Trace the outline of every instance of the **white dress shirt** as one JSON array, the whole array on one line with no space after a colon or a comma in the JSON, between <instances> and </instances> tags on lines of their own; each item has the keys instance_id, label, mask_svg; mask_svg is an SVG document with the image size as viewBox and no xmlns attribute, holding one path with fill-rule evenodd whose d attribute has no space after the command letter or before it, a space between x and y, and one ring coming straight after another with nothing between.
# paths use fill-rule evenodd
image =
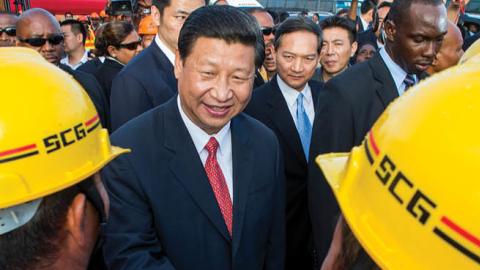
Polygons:
<instances>
[{"instance_id":1,"label":"white dress shirt","mask_svg":"<svg viewBox=\"0 0 480 270\"><path fill-rule=\"evenodd\" d=\"M405 91L406 86L404 82L404 81L407 75L407 71L406 73L399 65L394 62L386 51L385 47L384 47L380 49L380 56L381 56L394 80L397 90L400 97ZM416 84L418 81L418 79L416 75L413 75Z\"/></svg>"},{"instance_id":2,"label":"white dress shirt","mask_svg":"<svg viewBox=\"0 0 480 270\"><path fill-rule=\"evenodd\" d=\"M211 137L215 137L219 145L216 156L219 165L223 173L229 191L230 197L233 203L233 168L231 132L230 125L230 121L217 133L213 135L209 135L190 120L181 107L180 97L177 97L177 103L181 117L192 139L204 167L208 156L208 152L205 147Z\"/></svg>"},{"instance_id":3,"label":"white dress shirt","mask_svg":"<svg viewBox=\"0 0 480 270\"><path fill-rule=\"evenodd\" d=\"M367 31L369 26L369 23L364 20L360 15L359 17L362 24L364 32L365 31Z\"/></svg>"},{"instance_id":4,"label":"white dress shirt","mask_svg":"<svg viewBox=\"0 0 480 270\"><path fill-rule=\"evenodd\" d=\"M175 66L175 53L168 48L163 41L159 39L158 33L155 37L155 42L160 49L166 56L173 66L174 64Z\"/></svg>"},{"instance_id":5,"label":"white dress shirt","mask_svg":"<svg viewBox=\"0 0 480 270\"><path fill-rule=\"evenodd\" d=\"M85 52L80 61L75 65L71 65L69 60L69 56L68 55L60 60L60 63L68 66L72 69L75 70L80 66L89 60L88 57L88 51L85 51Z\"/></svg>"},{"instance_id":6,"label":"white dress shirt","mask_svg":"<svg viewBox=\"0 0 480 270\"><path fill-rule=\"evenodd\" d=\"M296 100L300 92L292 88L285 83L280 77L281 76L276 76L278 85L283 96L286 102L291 115L296 127L297 125L297 119L296 114L297 108L297 104ZM308 82L301 92L304 96L303 101L303 105L306 112L309 120L313 128L314 115L315 116L313 99L310 86L309 87Z\"/></svg>"}]
</instances>

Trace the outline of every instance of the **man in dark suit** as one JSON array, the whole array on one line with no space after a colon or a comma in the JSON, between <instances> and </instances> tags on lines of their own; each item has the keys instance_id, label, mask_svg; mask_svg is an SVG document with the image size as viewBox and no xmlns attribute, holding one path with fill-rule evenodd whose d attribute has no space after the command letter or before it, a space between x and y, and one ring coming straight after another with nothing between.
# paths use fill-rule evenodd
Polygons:
<instances>
[{"instance_id":1,"label":"man in dark suit","mask_svg":"<svg viewBox=\"0 0 480 270\"><path fill-rule=\"evenodd\" d=\"M375 49L378 51L379 48L384 46L384 33L383 24L392 4L392 3L385 1L378 5L376 13L374 17L373 26L372 28L362 32L359 32L357 36L357 41L360 45L369 42L374 45Z\"/></svg>"},{"instance_id":2,"label":"man in dark suit","mask_svg":"<svg viewBox=\"0 0 480 270\"><path fill-rule=\"evenodd\" d=\"M109 222L105 231L105 258L109 269L206 269L210 270L247 269L283 269L284 261L284 174L280 148L274 133L258 121L242 113L251 95L255 69L263 60L263 51L256 50L258 43L262 38L253 18L240 10L229 6L212 6L198 9L189 16L180 34L175 69L179 92L177 97L125 124L112 135L112 142L132 148L132 153L106 169L103 174L111 200Z\"/></svg>"},{"instance_id":3,"label":"man in dark suit","mask_svg":"<svg viewBox=\"0 0 480 270\"><path fill-rule=\"evenodd\" d=\"M321 34L319 26L309 19L300 16L290 18L283 22L277 29L275 40L275 47L278 73L271 81L256 89L250 102L245 111L272 129L275 133L280 143L284 158L286 181L286 234L287 238L286 269L312 269L312 258L311 225L308 210L307 195L308 151L311 135L311 129L315 114L314 109L318 94L322 87L322 83L311 80L318 62L321 45ZM307 128L302 127L307 121Z\"/></svg>"},{"instance_id":4,"label":"man in dark suit","mask_svg":"<svg viewBox=\"0 0 480 270\"><path fill-rule=\"evenodd\" d=\"M106 98L97 80L92 75L79 71L73 70L69 67L60 63L61 58L64 53L63 48L63 35L61 31L60 25L54 16L44 9L36 8L27 11L22 14L16 24L17 32L17 41L16 46L27 47L35 50L41 54L47 61L57 66L64 71L68 73L85 89L95 106L100 118L103 127L108 129L110 124L108 109Z\"/></svg>"},{"instance_id":5,"label":"man in dark suit","mask_svg":"<svg viewBox=\"0 0 480 270\"><path fill-rule=\"evenodd\" d=\"M385 30L387 38L386 46L375 56L370 60L352 67L328 82L319 99L313 131L310 157L311 161L320 153L337 152L349 152L353 146L359 145L368 131L376 120L388 105L411 86L424 77L425 71L432 62L442 43L443 38L447 31L447 20L445 8L441 0L395 0L385 23ZM311 162L309 168L309 204L315 245L319 262L323 260L330 245L335 224L339 213L337 204L330 189L321 172L315 164Z\"/></svg>"},{"instance_id":6,"label":"man in dark suit","mask_svg":"<svg viewBox=\"0 0 480 270\"><path fill-rule=\"evenodd\" d=\"M179 0L153 0L151 9L152 15L158 28L158 33L151 45L143 51L125 66L113 81L110 99L112 126L114 131L124 123L150 109L162 104L177 94L177 82L174 73L175 50L177 49L178 37L181 28L185 20L191 12L200 7L205 5L205 0L191 0L187 1Z\"/></svg>"}]
</instances>

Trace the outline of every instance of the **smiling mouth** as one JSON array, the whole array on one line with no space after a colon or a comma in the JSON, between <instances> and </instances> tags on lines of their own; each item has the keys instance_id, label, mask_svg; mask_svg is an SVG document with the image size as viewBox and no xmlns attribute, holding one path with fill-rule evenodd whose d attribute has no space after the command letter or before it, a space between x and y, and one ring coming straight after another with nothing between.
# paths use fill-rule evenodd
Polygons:
<instances>
[{"instance_id":1,"label":"smiling mouth","mask_svg":"<svg viewBox=\"0 0 480 270\"><path fill-rule=\"evenodd\" d=\"M205 104L204 105L207 111L211 116L216 117L223 117L227 115L229 113L230 109L233 106L216 106Z\"/></svg>"}]
</instances>

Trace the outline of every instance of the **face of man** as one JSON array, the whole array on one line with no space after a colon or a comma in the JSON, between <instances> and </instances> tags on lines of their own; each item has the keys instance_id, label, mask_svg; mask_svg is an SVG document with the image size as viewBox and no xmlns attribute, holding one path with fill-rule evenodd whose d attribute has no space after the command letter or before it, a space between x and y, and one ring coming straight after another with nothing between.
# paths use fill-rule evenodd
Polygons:
<instances>
[{"instance_id":1,"label":"face of man","mask_svg":"<svg viewBox=\"0 0 480 270\"><path fill-rule=\"evenodd\" d=\"M35 13L29 19L25 18L21 24L18 24L17 31L17 36L23 40L35 38L52 38L60 36L63 36L58 23L53 16L51 18L47 15ZM63 54L63 42L56 44L52 44L49 40L40 46L33 45L26 41L17 40L17 46L28 47L38 51L48 62L58 65Z\"/></svg>"},{"instance_id":2,"label":"face of man","mask_svg":"<svg viewBox=\"0 0 480 270\"><path fill-rule=\"evenodd\" d=\"M0 37L0 47L11 47L15 46L15 31L12 30L15 29L16 18L14 15L8 14L0 14L0 29L4 30L6 30L1 32Z\"/></svg>"},{"instance_id":3,"label":"face of man","mask_svg":"<svg viewBox=\"0 0 480 270\"><path fill-rule=\"evenodd\" d=\"M162 15L159 11L155 6L152 6L152 15L156 24L159 28L158 29L158 33L159 37L173 53L177 48L179 34L182 26L186 19L192 12L201 7L205 5L205 0L171 0L170 5L164 8Z\"/></svg>"},{"instance_id":4,"label":"face of man","mask_svg":"<svg viewBox=\"0 0 480 270\"><path fill-rule=\"evenodd\" d=\"M318 61L319 56L318 49L318 37L313 33L305 31L298 31L282 35L279 46L276 53L277 65L277 70L278 74L285 83L298 91L302 91L305 86L314 74Z\"/></svg>"},{"instance_id":5,"label":"face of man","mask_svg":"<svg viewBox=\"0 0 480 270\"><path fill-rule=\"evenodd\" d=\"M267 12L255 12L251 14L256 18L256 19L260 26L262 30L264 39L265 47L265 59L263 65L268 72L276 72L276 65L273 47L273 43L275 38L273 31L274 23L272 16Z\"/></svg>"},{"instance_id":6,"label":"face of man","mask_svg":"<svg viewBox=\"0 0 480 270\"><path fill-rule=\"evenodd\" d=\"M379 26L376 32L375 33L376 36L379 37L382 29L383 29L383 27L384 21L387 15L390 10L390 7L385 7L378 9L377 13L379 21Z\"/></svg>"},{"instance_id":7,"label":"face of man","mask_svg":"<svg viewBox=\"0 0 480 270\"><path fill-rule=\"evenodd\" d=\"M67 54L75 51L83 47L82 39L82 35L80 33L76 34L72 32L71 25L63 25L65 26L61 26L61 30L64 36L64 50Z\"/></svg>"},{"instance_id":8,"label":"face of man","mask_svg":"<svg viewBox=\"0 0 480 270\"><path fill-rule=\"evenodd\" d=\"M408 73L419 74L427 69L432 63L442 44L444 37L447 32L447 17L445 7L442 5L435 6L415 3L411 5L406 17L405 15L397 26L390 20L385 22L385 30L387 37L387 50L394 61Z\"/></svg>"},{"instance_id":9,"label":"face of man","mask_svg":"<svg viewBox=\"0 0 480 270\"><path fill-rule=\"evenodd\" d=\"M337 75L348 67L350 57L356 52L357 46L356 42L351 43L349 38L348 31L342 28L338 27L331 27L323 30L323 39L321 55L321 61L322 71L331 77Z\"/></svg>"},{"instance_id":10,"label":"face of man","mask_svg":"<svg viewBox=\"0 0 480 270\"><path fill-rule=\"evenodd\" d=\"M453 66L457 64L464 52L462 48L463 43L463 39L460 31L456 25L452 23L449 23L448 32L438 53L437 54L433 63L433 68L435 72L439 72Z\"/></svg>"},{"instance_id":11,"label":"face of man","mask_svg":"<svg viewBox=\"0 0 480 270\"><path fill-rule=\"evenodd\" d=\"M374 46L368 43L361 46L358 51L356 59L356 63L360 63L365 61L373 57L373 56L376 52L376 50Z\"/></svg>"},{"instance_id":12,"label":"face of man","mask_svg":"<svg viewBox=\"0 0 480 270\"><path fill-rule=\"evenodd\" d=\"M175 67L175 74L178 81L180 99L182 108L191 121L207 133L212 134L216 133L245 108L251 96L255 66L255 48L238 43L228 44L224 41L219 39L200 37L195 43L189 56L185 59L181 59L177 51Z\"/></svg>"}]
</instances>

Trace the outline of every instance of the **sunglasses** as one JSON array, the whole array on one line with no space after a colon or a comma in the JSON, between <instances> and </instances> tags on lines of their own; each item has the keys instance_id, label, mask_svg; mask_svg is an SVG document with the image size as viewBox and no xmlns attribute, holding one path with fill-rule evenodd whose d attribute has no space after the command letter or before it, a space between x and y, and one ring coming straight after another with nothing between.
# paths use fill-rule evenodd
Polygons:
<instances>
[{"instance_id":1,"label":"sunglasses","mask_svg":"<svg viewBox=\"0 0 480 270\"><path fill-rule=\"evenodd\" d=\"M261 30L263 34L263 35L267 36L273 33L274 35L276 30L274 27L262 27Z\"/></svg>"},{"instance_id":2,"label":"sunglasses","mask_svg":"<svg viewBox=\"0 0 480 270\"><path fill-rule=\"evenodd\" d=\"M12 37L16 35L16 28L14 27L6 27L4 28L0 28L0 34L1 36L3 32L7 34L8 36L12 36Z\"/></svg>"},{"instance_id":3,"label":"sunglasses","mask_svg":"<svg viewBox=\"0 0 480 270\"><path fill-rule=\"evenodd\" d=\"M64 41L64 36L60 34L56 34L58 35L53 35L47 38L40 38L42 37L34 38L28 38L24 39L19 37L17 37L18 40L22 42L27 43L32 46L35 47L40 47L46 44L47 40L51 45L58 45Z\"/></svg>"},{"instance_id":4,"label":"sunglasses","mask_svg":"<svg viewBox=\"0 0 480 270\"><path fill-rule=\"evenodd\" d=\"M141 39L138 40L134 42L124 44L120 44L115 47L119 48L124 48L130 50L136 50L137 48L141 43Z\"/></svg>"}]
</instances>

